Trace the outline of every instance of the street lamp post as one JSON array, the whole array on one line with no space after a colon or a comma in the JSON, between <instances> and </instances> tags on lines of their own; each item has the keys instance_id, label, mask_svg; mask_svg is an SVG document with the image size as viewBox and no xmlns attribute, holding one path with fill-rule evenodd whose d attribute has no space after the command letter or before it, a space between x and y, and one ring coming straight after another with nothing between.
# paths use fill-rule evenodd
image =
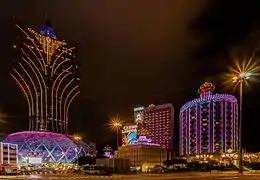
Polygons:
<instances>
[{"instance_id":1,"label":"street lamp post","mask_svg":"<svg viewBox=\"0 0 260 180\"><path fill-rule=\"evenodd\" d=\"M76 156L76 164L78 169L78 157L79 159L78 155L79 151L78 146L79 140L80 142L82 138L80 136L74 135L73 137L76 142L77 147L75 148Z\"/></svg>"},{"instance_id":2,"label":"street lamp post","mask_svg":"<svg viewBox=\"0 0 260 180\"><path fill-rule=\"evenodd\" d=\"M119 147L119 138L120 130L122 129L123 125L121 119L120 120L119 116L117 116L113 118L110 118L110 122L109 125L111 129L111 130L116 132L117 150Z\"/></svg>"},{"instance_id":3,"label":"street lamp post","mask_svg":"<svg viewBox=\"0 0 260 180\"><path fill-rule=\"evenodd\" d=\"M239 85L239 173L243 173L243 154L242 150L243 152L242 147L242 104L243 88L243 80L242 80Z\"/></svg>"},{"instance_id":4,"label":"street lamp post","mask_svg":"<svg viewBox=\"0 0 260 180\"><path fill-rule=\"evenodd\" d=\"M77 160L76 158L77 162L76 160L77 166L78 168L78 148L75 148L76 154L76 156Z\"/></svg>"},{"instance_id":5,"label":"street lamp post","mask_svg":"<svg viewBox=\"0 0 260 180\"><path fill-rule=\"evenodd\" d=\"M122 125L120 122L116 122L118 123L114 123L114 127L116 131L116 135L117 145L117 150L119 147L119 138L120 132Z\"/></svg>"},{"instance_id":6,"label":"street lamp post","mask_svg":"<svg viewBox=\"0 0 260 180\"><path fill-rule=\"evenodd\" d=\"M239 173L243 173L243 161L242 138L242 109L243 91L243 85L245 81L245 80L249 79L250 75L250 74L246 72L242 72L232 78L234 83L238 83L239 87Z\"/></svg>"}]
</instances>

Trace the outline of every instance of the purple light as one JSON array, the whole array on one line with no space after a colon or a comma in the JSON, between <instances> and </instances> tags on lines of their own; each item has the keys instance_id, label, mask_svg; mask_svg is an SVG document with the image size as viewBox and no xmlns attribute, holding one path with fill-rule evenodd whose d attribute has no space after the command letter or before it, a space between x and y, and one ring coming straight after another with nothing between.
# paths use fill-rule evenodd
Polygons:
<instances>
[{"instance_id":1,"label":"purple light","mask_svg":"<svg viewBox=\"0 0 260 180\"><path fill-rule=\"evenodd\" d=\"M4 142L18 144L18 154L19 162L22 162L26 160L26 158L37 155L38 157L42 158L42 162L50 162L48 161L57 162L74 162L77 157L91 155L96 155L95 147L91 143L87 143L79 141L74 141L72 137L62 134L50 132L22 131L24 132L19 132L11 134L4 138Z\"/></svg>"},{"instance_id":2,"label":"purple light","mask_svg":"<svg viewBox=\"0 0 260 180\"><path fill-rule=\"evenodd\" d=\"M135 143L131 144L128 145L128 146L141 145L156 146L160 146L160 144L152 143L152 140L147 138L146 136L139 136L139 137Z\"/></svg>"},{"instance_id":3,"label":"purple light","mask_svg":"<svg viewBox=\"0 0 260 180\"><path fill-rule=\"evenodd\" d=\"M180 112L181 112L186 109L194 106L198 104L199 102L200 104L210 101L222 101L223 99L229 101L234 102L232 103L237 103L237 100L235 96L227 94L211 94L207 96L202 96L186 103L182 106Z\"/></svg>"},{"instance_id":4,"label":"purple light","mask_svg":"<svg viewBox=\"0 0 260 180\"><path fill-rule=\"evenodd\" d=\"M132 146L143 145L154 146L158 146L158 147L161 145L154 143L140 142L136 142L138 143L128 145L128 146Z\"/></svg>"},{"instance_id":5,"label":"purple light","mask_svg":"<svg viewBox=\"0 0 260 180\"><path fill-rule=\"evenodd\" d=\"M212 91L203 91L203 94L199 94L201 96L186 103L181 107L180 114L180 143L180 154L183 155L192 154L211 153L215 153L224 152L228 149L233 149L231 150L236 151L238 147L238 141L236 130L238 125L237 111L237 100L235 96L227 94L213 94Z\"/></svg>"}]
</instances>

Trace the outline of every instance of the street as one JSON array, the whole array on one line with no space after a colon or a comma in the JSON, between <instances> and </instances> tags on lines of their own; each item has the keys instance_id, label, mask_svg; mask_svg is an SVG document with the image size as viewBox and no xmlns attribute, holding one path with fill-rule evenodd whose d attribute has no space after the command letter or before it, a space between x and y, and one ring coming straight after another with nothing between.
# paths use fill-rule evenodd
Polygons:
<instances>
[{"instance_id":1,"label":"street","mask_svg":"<svg viewBox=\"0 0 260 180\"><path fill-rule=\"evenodd\" d=\"M77 175L72 175L64 174L56 175L58 174L46 175L41 175L19 176L0 176L0 179L36 179L34 180L40 179L45 180L66 179L76 179L74 180L81 179L94 179L92 180L99 179L111 179L138 180L187 180L191 179L198 180L206 180L210 179L221 180L227 179L225 180L234 180L232 179L242 180L246 179L251 180L260 180L260 174L256 174L248 173L243 175L239 175L236 173L211 173L213 174L207 173L177 173L173 174L150 174L128 175L123 175L103 176L99 176Z\"/></svg>"}]
</instances>

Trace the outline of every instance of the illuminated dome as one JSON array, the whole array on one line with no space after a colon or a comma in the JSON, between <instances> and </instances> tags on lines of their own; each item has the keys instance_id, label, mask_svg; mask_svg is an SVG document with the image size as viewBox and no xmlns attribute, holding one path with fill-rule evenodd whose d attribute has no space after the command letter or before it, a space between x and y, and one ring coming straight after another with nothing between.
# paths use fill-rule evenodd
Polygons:
<instances>
[{"instance_id":1,"label":"illuminated dome","mask_svg":"<svg viewBox=\"0 0 260 180\"><path fill-rule=\"evenodd\" d=\"M57 37L51 25L49 20L47 20L44 26L39 29L41 30L39 30L42 35L50 37L54 39L57 39Z\"/></svg>"},{"instance_id":2,"label":"illuminated dome","mask_svg":"<svg viewBox=\"0 0 260 180\"><path fill-rule=\"evenodd\" d=\"M96 154L95 148L93 144L87 143L80 141L75 142L72 137L62 134L50 132L42 132L25 131L21 132L15 133L9 135L5 137L4 142L18 144L18 150L19 162L23 162L29 157L40 157L42 162L74 162L77 157L84 156L91 156L91 155L95 156Z\"/></svg>"}]
</instances>

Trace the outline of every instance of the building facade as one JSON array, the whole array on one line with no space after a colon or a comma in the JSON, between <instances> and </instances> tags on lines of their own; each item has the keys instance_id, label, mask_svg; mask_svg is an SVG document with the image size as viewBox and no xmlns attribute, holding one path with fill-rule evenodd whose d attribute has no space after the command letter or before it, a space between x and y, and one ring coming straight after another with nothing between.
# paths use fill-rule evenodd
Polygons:
<instances>
[{"instance_id":1,"label":"building facade","mask_svg":"<svg viewBox=\"0 0 260 180\"><path fill-rule=\"evenodd\" d=\"M118 172L129 172L130 168L130 160L128 159L112 158L103 158L101 159L96 159L96 164L99 165L106 167L111 168L115 171Z\"/></svg>"},{"instance_id":2,"label":"building facade","mask_svg":"<svg viewBox=\"0 0 260 180\"><path fill-rule=\"evenodd\" d=\"M14 61L13 69L11 75L23 95L28 105L29 131L24 131L11 134L5 137L3 141L7 143L19 144L19 162L27 162L27 160L37 163L43 163L51 161L59 163L64 162L75 162L79 156L96 156L96 148L94 144L89 142L84 142L69 135L68 130L68 118L70 105L73 101L80 93L79 88L78 67L75 61L75 47L69 45L66 41L58 39L48 20L46 24L38 30L30 28L23 28L16 23L16 26L22 35L15 39L19 41L13 46L17 55Z\"/></svg>"},{"instance_id":3,"label":"building facade","mask_svg":"<svg viewBox=\"0 0 260 180\"><path fill-rule=\"evenodd\" d=\"M5 143L0 142L0 159L1 165L6 166L6 165L14 167L17 167L18 163L18 146L17 144Z\"/></svg>"},{"instance_id":4,"label":"building facade","mask_svg":"<svg viewBox=\"0 0 260 180\"><path fill-rule=\"evenodd\" d=\"M180 144L179 145L180 155L190 155L210 153L225 153L229 151L236 152L239 147L238 126L239 128L238 119L238 106L236 97L228 94L213 94L214 86L212 83L206 82L199 88L200 97L188 102L181 107L179 118L179 134L180 132L179 140Z\"/></svg>"},{"instance_id":5,"label":"building facade","mask_svg":"<svg viewBox=\"0 0 260 180\"><path fill-rule=\"evenodd\" d=\"M174 109L172 104L166 104L154 106L153 104L147 107L142 106L134 108L134 125L124 126L122 130L122 146L135 145L137 144L145 138L149 143L158 144L162 148L167 149L167 157L168 159L172 157L173 143L174 116Z\"/></svg>"},{"instance_id":6,"label":"building facade","mask_svg":"<svg viewBox=\"0 0 260 180\"><path fill-rule=\"evenodd\" d=\"M62 40L58 40L56 35L48 20L45 26L39 29L39 31L29 28L24 29L16 23L16 27L21 31L22 35L17 38L18 42L13 46L17 55L14 61L13 71L10 74L23 94L28 104L29 124L29 131L48 131L68 134L68 113L70 105L76 96L80 93L79 88L79 80L77 71L78 67L75 61L75 53L76 47L68 45L68 43Z\"/></svg>"},{"instance_id":7,"label":"building facade","mask_svg":"<svg viewBox=\"0 0 260 180\"><path fill-rule=\"evenodd\" d=\"M154 106L156 105L151 105L148 107L144 109L143 124L144 129L147 131L149 139L150 137L152 141L154 143L160 144L164 149L171 150L173 149L173 139L174 119L174 109L172 104L162 104L164 105L160 105Z\"/></svg>"},{"instance_id":8,"label":"building facade","mask_svg":"<svg viewBox=\"0 0 260 180\"><path fill-rule=\"evenodd\" d=\"M137 169L141 169L142 171L146 171L149 169L147 168L152 168L156 165L162 165L163 163L167 158L167 151L160 146L146 145L142 144L138 144L136 145L126 146L120 147L116 154L117 158L128 159L130 160L131 167L133 167Z\"/></svg>"}]
</instances>

